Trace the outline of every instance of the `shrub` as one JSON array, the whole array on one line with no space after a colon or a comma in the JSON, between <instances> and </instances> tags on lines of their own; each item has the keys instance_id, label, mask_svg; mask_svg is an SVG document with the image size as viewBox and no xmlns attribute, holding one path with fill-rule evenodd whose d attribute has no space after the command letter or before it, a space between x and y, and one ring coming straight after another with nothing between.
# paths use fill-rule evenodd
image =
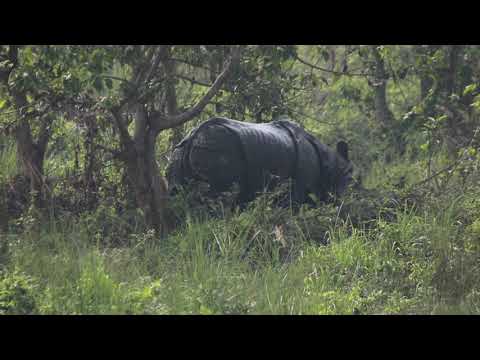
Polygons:
<instances>
[{"instance_id":1,"label":"shrub","mask_svg":"<svg viewBox=\"0 0 480 360\"><path fill-rule=\"evenodd\" d=\"M34 296L36 285L33 279L25 274L17 271L12 272L14 273L5 273L0 276L0 314L5 315L12 315L31 314L36 312L36 302Z\"/></svg>"}]
</instances>

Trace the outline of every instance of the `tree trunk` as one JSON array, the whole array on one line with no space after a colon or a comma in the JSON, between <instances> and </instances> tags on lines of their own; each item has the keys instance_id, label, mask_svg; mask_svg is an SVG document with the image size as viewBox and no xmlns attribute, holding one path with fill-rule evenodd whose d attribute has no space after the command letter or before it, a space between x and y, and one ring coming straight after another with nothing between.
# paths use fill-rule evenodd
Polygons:
<instances>
[{"instance_id":1,"label":"tree trunk","mask_svg":"<svg viewBox=\"0 0 480 360\"><path fill-rule=\"evenodd\" d=\"M166 235L169 227L167 221L166 207L167 201L167 188L165 179L162 178L155 158L156 151L156 138L158 133L149 127L145 108L138 104L135 117L135 133L133 139L123 141L124 154L123 159L126 165L127 175L134 190L137 206L143 210L145 219L147 226L151 227L161 236Z\"/></svg>"},{"instance_id":2,"label":"tree trunk","mask_svg":"<svg viewBox=\"0 0 480 360\"><path fill-rule=\"evenodd\" d=\"M166 88L166 99L167 115L174 116L178 114L178 109L177 96L175 84L176 67L175 62L170 59L171 56L170 49L167 52L168 59L164 61L165 72L167 77ZM169 140L172 148L182 140L184 133L184 126L179 126L172 129L172 134Z\"/></svg>"},{"instance_id":3,"label":"tree trunk","mask_svg":"<svg viewBox=\"0 0 480 360\"><path fill-rule=\"evenodd\" d=\"M421 84L421 100L424 101L424 117L436 117L444 114L448 115L445 131L442 135L447 145L449 151L452 155L456 154L458 147L465 135L464 125L462 124L463 116L458 110L458 105L451 101L451 95L456 93L459 97L464 85L459 77L459 69L462 64L463 45L450 45L444 46L430 45L418 47L417 52L421 57L420 59L424 67L420 74ZM444 61L435 65L426 66L426 60L435 55L435 52L442 50L444 57ZM428 98L429 92L432 92L432 96Z\"/></svg>"},{"instance_id":4,"label":"tree trunk","mask_svg":"<svg viewBox=\"0 0 480 360\"><path fill-rule=\"evenodd\" d=\"M44 194L44 177L43 166L46 144L37 144L33 141L30 127L27 119L21 119L18 127L16 128L15 135L17 146L17 155L23 174L28 178L30 185L30 193L33 206L38 209L41 209L45 207Z\"/></svg>"},{"instance_id":5,"label":"tree trunk","mask_svg":"<svg viewBox=\"0 0 480 360\"><path fill-rule=\"evenodd\" d=\"M95 116L90 116L85 119L85 123L87 128L87 133L84 140L85 153L84 158L84 176L85 198L87 208L91 210L95 207L98 200L97 195L97 185L95 181L94 175L95 167L95 150L94 143L97 130L96 120Z\"/></svg>"},{"instance_id":6,"label":"tree trunk","mask_svg":"<svg viewBox=\"0 0 480 360\"><path fill-rule=\"evenodd\" d=\"M458 90L456 86L457 82L457 71L459 67L460 63L460 56L464 47L460 45L450 45L448 51L449 49L448 56L448 67L445 86L446 95L450 95Z\"/></svg>"},{"instance_id":7,"label":"tree trunk","mask_svg":"<svg viewBox=\"0 0 480 360\"><path fill-rule=\"evenodd\" d=\"M36 141L33 138L32 131L29 121L29 115L24 111L28 106L26 91L11 87L8 81L11 72L17 66L18 60L18 51L19 47L10 45L8 59L13 66L8 73L2 80L7 88L14 101L15 108L17 109L18 123L14 131L14 136L16 140L17 150L17 160L24 175L28 180L30 184L30 196L32 205L37 209L41 209L45 207L44 190L44 177L43 168L44 158L50 134L50 127L53 120L53 115L39 116L35 119L39 121L40 125Z\"/></svg>"},{"instance_id":8,"label":"tree trunk","mask_svg":"<svg viewBox=\"0 0 480 360\"><path fill-rule=\"evenodd\" d=\"M386 90L387 88L387 81L385 68L384 61L381 55L376 47L372 45L372 52L374 56L375 64L375 77L373 86L374 90L374 96L375 110L376 118L379 124L385 129L391 129L393 121L393 115L388 107Z\"/></svg>"},{"instance_id":9,"label":"tree trunk","mask_svg":"<svg viewBox=\"0 0 480 360\"><path fill-rule=\"evenodd\" d=\"M377 121L381 128L383 133L389 134L394 145L394 151L397 153L402 155L405 151L405 144L397 130L393 113L389 110L387 99L387 73L385 69L384 61L376 46L371 46L372 53L374 58L374 83L372 84L374 92L374 96L375 116ZM390 163L392 156L391 151L387 151L385 160Z\"/></svg>"},{"instance_id":10,"label":"tree trunk","mask_svg":"<svg viewBox=\"0 0 480 360\"><path fill-rule=\"evenodd\" d=\"M439 49L439 45L429 45L427 46L417 46L415 50L420 57L421 66L422 68L419 75L420 79L420 100L423 101L427 97L429 92L432 88L434 84L433 77L432 78L433 73L433 69L426 69L426 58L433 56L435 52Z\"/></svg>"},{"instance_id":11,"label":"tree trunk","mask_svg":"<svg viewBox=\"0 0 480 360\"><path fill-rule=\"evenodd\" d=\"M431 78L428 76L422 76L420 80L420 95L422 102L427 96L429 91L432 87L433 86L433 82Z\"/></svg>"},{"instance_id":12,"label":"tree trunk","mask_svg":"<svg viewBox=\"0 0 480 360\"><path fill-rule=\"evenodd\" d=\"M449 114L447 121L448 131L448 136L454 141L448 141L447 145L452 156L456 155L459 146L463 146L466 138L468 140L470 131L468 131L468 127L465 127L464 120L464 116L459 110L459 105L451 102L449 97L453 94L456 94L460 96L461 88L459 82L459 68L461 65L461 55L464 47L460 45L450 45L447 49L448 60L444 83L444 92L447 97L446 106L448 110Z\"/></svg>"}]
</instances>

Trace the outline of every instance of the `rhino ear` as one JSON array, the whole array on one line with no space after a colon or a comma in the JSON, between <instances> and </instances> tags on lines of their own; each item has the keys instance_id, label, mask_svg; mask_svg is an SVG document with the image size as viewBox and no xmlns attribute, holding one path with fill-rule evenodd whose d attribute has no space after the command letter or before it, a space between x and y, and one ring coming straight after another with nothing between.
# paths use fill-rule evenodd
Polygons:
<instances>
[{"instance_id":1,"label":"rhino ear","mask_svg":"<svg viewBox=\"0 0 480 360\"><path fill-rule=\"evenodd\" d=\"M348 161L349 160L348 155L348 145L347 143L343 141L339 141L337 144L336 149L337 147L337 151L344 159Z\"/></svg>"}]
</instances>

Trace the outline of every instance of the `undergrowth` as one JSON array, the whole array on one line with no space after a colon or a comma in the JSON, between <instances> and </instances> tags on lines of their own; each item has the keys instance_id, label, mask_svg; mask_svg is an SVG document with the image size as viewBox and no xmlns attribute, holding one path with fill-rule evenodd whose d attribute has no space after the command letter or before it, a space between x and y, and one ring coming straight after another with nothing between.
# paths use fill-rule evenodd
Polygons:
<instances>
[{"instance_id":1,"label":"undergrowth","mask_svg":"<svg viewBox=\"0 0 480 360\"><path fill-rule=\"evenodd\" d=\"M258 198L245 209L211 209L208 216L195 210L179 197L175 206L182 210L181 223L169 237L160 240L152 231L141 231L141 226L105 208L79 216L64 216L30 226L28 216L21 219L22 225L9 224L9 231L2 233L2 251L0 259L0 313L5 314L437 314L478 313L480 305L480 200L480 188L475 185L464 187L453 181L448 191L435 194L407 186L418 179L412 175L405 186L389 180L381 187L352 189L341 199L314 207L304 206L296 210L275 206L274 196L267 194ZM414 174L417 169L403 166L402 172Z\"/></svg>"}]
</instances>

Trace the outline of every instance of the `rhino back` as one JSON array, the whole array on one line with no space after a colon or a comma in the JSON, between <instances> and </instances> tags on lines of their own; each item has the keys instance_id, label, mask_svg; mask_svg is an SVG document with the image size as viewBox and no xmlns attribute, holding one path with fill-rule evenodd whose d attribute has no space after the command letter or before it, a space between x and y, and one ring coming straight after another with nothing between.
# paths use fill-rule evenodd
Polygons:
<instances>
[{"instance_id":1,"label":"rhino back","mask_svg":"<svg viewBox=\"0 0 480 360\"><path fill-rule=\"evenodd\" d=\"M248 165L248 169L254 177L259 176L261 172L267 172L285 178L290 177L294 171L294 164L296 159L295 146L293 140L287 131L277 124L271 123L259 124L244 123L232 120L224 123L224 126L237 134L239 140L243 148Z\"/></svg>"}]
</instances>

